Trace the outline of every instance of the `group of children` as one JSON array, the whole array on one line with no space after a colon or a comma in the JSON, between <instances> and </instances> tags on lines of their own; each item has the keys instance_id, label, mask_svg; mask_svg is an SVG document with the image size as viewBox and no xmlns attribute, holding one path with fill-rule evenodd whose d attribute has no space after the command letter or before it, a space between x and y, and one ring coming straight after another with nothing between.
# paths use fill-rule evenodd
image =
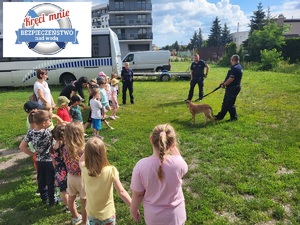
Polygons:
<instances>
[{"instance_id":1,"label":"group of children","mask_svg":"<svg viewBox=\"0 0 300 225\"><path fill-rule=\"evenodd\" d=\"M42 109L37 105L29 107L24 105L24 109L29 113L28 118L30 126L26 135L20 145L20 150L31 156L36 157L38 188L40 195L43 204L55 205L55 185L59 188L62 200L72 215L72 224L94 225L99 224L116 224L116 214L113 196L113 186L121 198L130 208L131 217L138 223L141 219L139 208L143 200L144 206L144 216L146 223L150 225L161 224L170 224L175 225L184 224L186 218L184 198L182 190L182 178L187 172L187 165L181 156L177 146L176 132L170 124L157 125L150 136L150 141L153 151L152 156L140 160L134 168L130 187L133 191L132 200L119 179L119 171L108 162L106 147L99 133L103 122L105 123L105 112L110 109L109 101L112 101L112 119L118 118L116 114L118 108L116 78L111 79L110 95L112 99L108 98L107 78L99 73L98 79L89 81L90 107L90 115L94 136L86 141L84 136L85 132L85 126L77 114L79 102L71 98L71 104L69 108L69 99L59 96L58 103L57 115L51 113L51 110ZM76 196L80 196L81 208L81 214L78 213L76 206ZM52 117L58 117L59 124L53 127ZM66 115L71 115L71 119L65 119ZM28 149L31 144L32 150Z\"/></svg>"}]
</instances>

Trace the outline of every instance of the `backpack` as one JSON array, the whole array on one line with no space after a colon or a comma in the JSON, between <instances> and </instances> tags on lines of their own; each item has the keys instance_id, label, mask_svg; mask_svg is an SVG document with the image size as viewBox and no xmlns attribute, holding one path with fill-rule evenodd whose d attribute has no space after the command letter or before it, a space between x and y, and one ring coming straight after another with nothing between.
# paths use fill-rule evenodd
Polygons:
<instances>
[{"instance_id":1,"label":"backpack","mask_svg":"<svg viewBox=\"0 0 300 225\"><path fill-rule=\"evenodd\" d=\"M34 92L29 96L29 100L34 102L38 102L38 98Z\"/></svg>"}]
</instances>

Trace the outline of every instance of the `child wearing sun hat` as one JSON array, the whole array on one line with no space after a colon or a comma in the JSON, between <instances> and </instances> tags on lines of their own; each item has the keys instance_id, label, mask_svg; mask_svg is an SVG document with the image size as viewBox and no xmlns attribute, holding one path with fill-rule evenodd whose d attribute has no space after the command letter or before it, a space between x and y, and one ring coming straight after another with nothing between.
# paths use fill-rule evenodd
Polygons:
<instances>
[{"instance_id":1,"label":"child wearing sun hat","mask_svg":"<svg viewBox=\"0 0 300 225\"><path fill-rule=\"evenodd\" d=\"M71 122L70 114L69 113L68 109L68 105L70 101L67 97L63 96L59 96L57 102L58 107L57 111L57 115L65 122Z\"/></svg>"}]
</instances>

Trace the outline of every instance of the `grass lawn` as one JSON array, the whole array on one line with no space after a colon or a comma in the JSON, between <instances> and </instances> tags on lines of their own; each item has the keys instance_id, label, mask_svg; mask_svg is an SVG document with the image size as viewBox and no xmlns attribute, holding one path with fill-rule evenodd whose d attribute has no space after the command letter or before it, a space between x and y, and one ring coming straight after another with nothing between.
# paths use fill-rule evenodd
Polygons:
<instances>
[{"instance_id":1,"label":"grass lawn","mask_svg":"<svg viewBox=\"0 0 300 225\"><path fill-rule=\"evenodd\" d=\"M186 225L211 224L241 224L245 225L254 224L300 224L300 141L299 136L300 116L300 75L265 72L254 72L247 69L244 73L242 90L236 102L239 118L237 122L220 121L214 125L210 123L204 128L204 115L197 115L196 124L192 125L191 116L183 100L187 97L190 82L173 80L169 82L147 81L138 81L134 83L135 104L121 105L118 114L121 118L110 123L116 130L109 130L105 126L101 132L108 147L108 155L110 163L116 166L120 173L120 178L125 187L129 191L132 170L137 161L143 157L149 156L152 152L149 142L149 134L155 126L161 123L170 123L176 130L180 138L180 148L183 156L189 166L189 170L184 179L183 188L186 200L187 218ZM32 160L28 158L19 161L16 167L0 171L0 224L70 224L70 215L65 213L61 205L51 208L41 206L39 198L34 195L37 186L32 179L33 171ZM2 105L0 121L0 148L17 148L20 142L20 137L26 133L26 115L22 107L33 89L30 88L20 88L10 90L0 89L0 96ZM212 65L209 76L205 81L204 91L207 93L216 88L226 75L228 68L219 68ZM118 224L125 225L134 224L130 218L129 209L115 193L115 199ZM202 102L210 104L216 115L220 109L224 93L221 89L204 98ZM190 62L180 63L172 62L172 71L186 71ZM57 98L62 87L51 87L52 95ZM196 86L194 94L199 94ZM93 133L89 127L87 134ZM88 112L83 111L85 119ZM228 114L225 119L230 119ZM121 102L121 94L118 101ZM175 69L180 67L185 69Z\"/></svg>"}]
</instances>

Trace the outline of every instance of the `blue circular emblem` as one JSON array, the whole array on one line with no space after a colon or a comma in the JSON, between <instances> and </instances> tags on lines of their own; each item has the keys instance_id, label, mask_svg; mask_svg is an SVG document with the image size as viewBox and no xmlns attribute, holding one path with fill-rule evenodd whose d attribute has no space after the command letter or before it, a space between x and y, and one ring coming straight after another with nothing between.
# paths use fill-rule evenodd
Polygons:
<instances>
[{"instance_id":1,"label":"blue circular emblem","mask_svg":"<svg viewBox=\"0 0 300 225\"><path fill-rule=\"evenodd\" d=\"M65 48L67 43L68 42L40 42L36 41L38 42L26 42L27 46L32 50L40 54L49 55L55 54L59 52ZM47 16L50 14L56 14L61 13L63 9L56 5L49 3L45 3L36 6L30 9L27 13L25 17L37 18L37 19L42 16ZM59 28L64 28L68 29L72 28L72 25L70 20L69 17L65 17L67 18L63 18L56 20L59 26ZM32 29L36 26L34 24L30 26L25 26L24 22L22 25L23 30L24 29Z\"/></svg>"}]
</instances>

